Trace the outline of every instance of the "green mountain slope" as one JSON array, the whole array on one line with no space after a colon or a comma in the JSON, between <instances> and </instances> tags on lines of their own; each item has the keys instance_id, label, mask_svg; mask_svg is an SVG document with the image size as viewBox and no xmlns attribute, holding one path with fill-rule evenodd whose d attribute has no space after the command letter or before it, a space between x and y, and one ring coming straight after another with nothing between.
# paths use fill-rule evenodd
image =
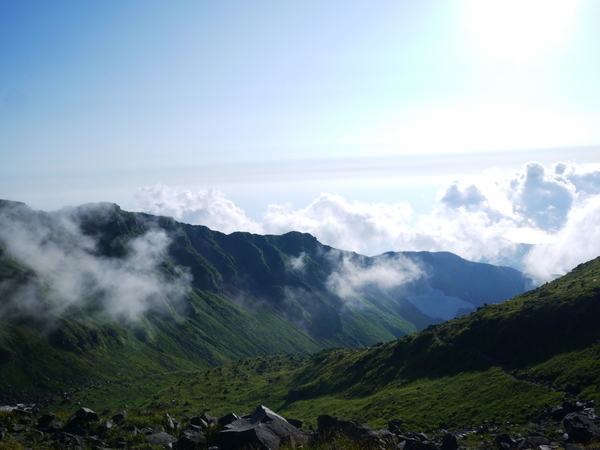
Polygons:
<instances>
[{"instance_id":1,"label":"green mountain slope","mask_svg":"<svg viewBox=\"0 0 600 450\"><path fill-rule=\"evenodd\" d=\"M484 420L527 422L536 411L541 414L545 403L556 404L565 396L578 395L583 401L600 399L600 343L600 282L600 258L579 266L570 273L550 283L500 304L487 306L469 315L439 325L392 343L361 351L327 351L316 356L290 380L307 399L312 398L318 403L329 397L352 399L342 407L346 412L374 422L383 420L374 405L381 401L387 406L390 416L412 417L416 426L435 427L440 421L455 427L466 423L477 424ZM283 408L295 409L300 407L284 404Z\"/></svg>"},{"instance_id":2,"label":"green mountain slope","mask_svg":"<svg viewBox=\"0 0 600 450\"><path fill-rule=\"evenodd\" d=\"M294 232L279 236L264 236L247 233L222 234L204 227L177 223L174 219L124 211L114 204L92 204L49 213L34 211L16 202L0 201L0 392L16 392L24 387L30 392L44 392L87 379L116 379L166 371L206 368L228 361L264 354L317 351L329 347L361 347L398 338L442 320L436 309L448 314L471 310L486 302L501 301L525 290L527 280L516 270L469 262L448 253L389 253L372 258L327 247L308 234Z\"/></svg>"},{"instance_id":3,"label":"green mountain slope","mask_svg":"<svg viewBox=\"0 0 600 450\"><path fill-rule=\"evenodd\" d=\"M315 425L318 414L329 414L379 427L398 417L403 420L403 430L454 429L467 425L530 423L547 416L549 405L558 405L566 400L600 400L600 330L597 326L600 312L600 257L578 267L563 277L502 304L486 306L469 315L437 325L389 343L361 349L328 349L311 356L269 356L231 363L209 370L178 373L137 407L165 409L178 414L210 408L216 415L251 410L257 403L267 404L285 416L298 418Z\"/></svg>"}]
</instances>

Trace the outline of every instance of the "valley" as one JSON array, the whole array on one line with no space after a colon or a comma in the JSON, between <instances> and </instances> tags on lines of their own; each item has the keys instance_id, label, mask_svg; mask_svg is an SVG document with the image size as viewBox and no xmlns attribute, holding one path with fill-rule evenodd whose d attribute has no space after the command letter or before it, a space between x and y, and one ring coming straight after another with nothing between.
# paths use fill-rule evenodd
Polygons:
<instances>
[{"instance_id":1,"label":"valley","mask_svg":"<svg viewBox=\"0 0 600 450\"><path fill-rule=\"evenodd\" d=\"M152 218L175 237L151 272L169 282L186 278L190 287L180 299L172 292L153 293L153 302L133 321L112 314L97 284L95 297L57 309L56 291L42 274L15 257L4 242L0 270L4 290L0 335L0 398L4 404L29 403L39 412L52 411L66 423L75 409L84 406L98 412L126 409L130 421L162 423L165 412L185 424L204 413L213 417L250 413L262 404L284 417L301 420L304 430L323 428L323 415L379 429L398 423L405 439L423 432L432 436L431 448L441 448L443 434L458 436L461 448L497 448L496 437L507 433L515 440L535 433L563 448L593 448L599 437L591 427L587 439L568 434L562 421L569 411L596 420L592 405L600 396L600 283L600 258L580 265L568 274L535 289L525 290L526 280L516 271L468 262L449 254L385 254L373 259L325 247L308 235L263 236L244 234L222 235L201 227L190 227L165 218ZM80 224L105 248L93 247L94 258L123 258L135 251L126 243L147 233L147 219L111 206L107 215ZM407 298L434 290L473 305L471 311L447 321L426 315ZM33 290L39 303L52 316L52 327L41 316L18 309L16 302L24 285ZM396 274L403 283L378 284L375 273ZM358 267L369 276L360 283L347 275ZM522 291L501 301L492 301L511 286ZM466 278L479 281L465 289ZM428 276L415 276L427 267ZM127 229L129 241L120 234ZM561 404L565 415L556 412Z\"/></svg>"}]
</instances>

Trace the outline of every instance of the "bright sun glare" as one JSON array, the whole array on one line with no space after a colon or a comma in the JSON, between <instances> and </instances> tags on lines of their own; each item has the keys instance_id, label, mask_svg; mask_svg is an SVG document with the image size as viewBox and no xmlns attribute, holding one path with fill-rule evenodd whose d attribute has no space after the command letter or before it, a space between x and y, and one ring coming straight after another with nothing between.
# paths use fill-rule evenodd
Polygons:
<instances>
[{"instance_id":1,"label":"bright sun glare","mask_svg":"<svg viewBox=\"0 0 600 450\"><path fill-rule=\"evenodd\" d=\"M579 2L575 0L506 0L498 1L476 0L469 0L466 4L465 18L468 31L473 44L482 52L485 57L493 61L513 63L525 63L550 52L563 41L571 27Z\"/></svg>"}]
</instances>

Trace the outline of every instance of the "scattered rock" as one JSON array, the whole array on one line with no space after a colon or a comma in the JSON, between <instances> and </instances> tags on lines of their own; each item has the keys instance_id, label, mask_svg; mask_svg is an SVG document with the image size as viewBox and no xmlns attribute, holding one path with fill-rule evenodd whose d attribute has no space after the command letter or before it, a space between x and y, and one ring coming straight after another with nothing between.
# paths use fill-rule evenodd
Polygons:
<instances>
[{"instance_id":1,"label":"scattered rock","mask_svg":"<svg viewBox=\"0 0 600 450\"><path fill-rule=\"evenodd\" d=\"M429 441L429 437L426 434L422 433L418 433L414 435L423 442Z\"/></svg>"},{"instance_id":2,"label":"scattered rock","mask_svg":"<svg viewBox=\"0 0 600 450\"><path fill-rule=\"evenodd\" d=\"M171 416L167 413L165 413L165 426L168 430L173 432L177 430L178 428L179 423L171 418Z\"/></svg>"},{"instance_id":3,"label":"scattered rock","mask_svg":"<svg viewBox=\"0 0 600 450\"><path fill-rule=\"evenodd\" d=\"M318 424L318 429L319 435L324 437L330 434L341 433L351 438L366 441L379 441L379 437L377 433L373 431L370 427L360 424L355 421L346 421L327 415L322 415L317 418Z\"/></svg>"},{"instance_id":4,"label":"scattered rock","mask_svg":"<svg viewBox=\"0 0 600 450\"><path fill-rule=\"evenodd\" d=\"M489 426L485 425L484 425L477 427L477 428L475 432L477 434L486 434L490 432Z\"/></svg>"},{"instance_id":5,"label":"scattered rock","mask_svg":"<svg viewBox=\"0 0 600 450\"><path fill-rule=\"evenodd\" d=\"M205 412L199 417L210 427L211 426L216 426L220 423L219 422L218 418L210 415Z\"/></svg>"},{"instance_id":6,"label":"scattered rock","mask_svg":"<svg viewBox=\"0 0 600 450\"><path fill-rule=\"evenodd\" d=\"M298 429L301 429L303 425L303 422L299 420L287 418L286 419L288 422L289 423Z\"/></svg>"},{"instance_id":7,"label":"scattered rock","mask_svg":"<svg viewBox=\"0 0 600 450\"><path fill-rule=\"evenodd\" d=\"M381 440L387 443L393 443L395 435L390 431L387 429L382 429L378 431L376 431L376 432L380 440Z\"/></svg>"},{"instance_id":8,"label":"scattered rock","mask_svg":"<svg viewBox=\"0 0 600 450\"><path fill-rule=\"evenodd\" d=\"M196 449L198 445L206 443L207 439L203 434L195 430L191 429L188 429L181 432L178 440L177 441L177 450L191 450Z\"/></svg>"},{"instance_id":9,"label":"scattered rock","mask_svg":"<svg viewBox=\"0 0 600 450\"><path fill-rule=\"evenodd\" d=\"M114 424L112 420L111 419L107 419L107 420L103 422L99 425L99 429L101 432L105 432L110 429L113 428Z\"/></svg>"},{"instance_id":10,"label":"scattered rock","mask_svg":"<svg viewBox=\"0 0 600 450\"><path fill-rule=\"evenodd\" d=\"M112 416L112 420L116 423L120 423L121 422L125 419L127 415L125 411L120 411L120 412Z\"/></svg>"},{"instance_id":11,"label":"scattered rock","mask_svg":"<svg viewBox=\"0 0 600 450\"><path fill-rule=\"evenodd\" d=\"M400 428L403 422L401 419L397 418L392 420L388 423L388 428L391 432L396 434L401 433Z\"/></svg>"},{"instance_id":12,"label":"scattered rock","mask_svg":"<svg viewBox=\"0 0 600 450\"><path fill-rule=\"evenodd\" d=\"M505 450L510 450L514 446L516 445L516 441L512 439L510 435L506 434L500 434L495 437L494 441L495 447L501 450L507 449Z\"/></svg>"},{"instance_id":13,"label":"scattered rock","mask_svg":"<svg viewBox=\"0 0 600 450\"><path fill-rule=\"evenodd\" d=\"M236 414L232 413L230 413L218 419L218 425L222 427L224 427L229 424L230 424L236 420L240 419L239 418Z\"/></svg>"},{"instance_id":14,"label":"scattered rock","mask_svg":"<svg viewBox=\"0 0 600 450\"><path fill-rule=\"evenodd\" d=\"M437 446L433 443L429 442L424 442L418 439L410 438L400 443L400 448L404 450L438 450Z\"/></svg>"},{"instance_id":15,"label":"scattered rock","mask_svg":"<svg viewBox=\"0 0 600 450\"><path fill-rule=\"evenodd\" d=\"M60 421L59 417L52 413L47 413L40 416L37 420L37 426L42 429L47 428L53 423L56 422L60 422Z\"/></svg>"},{"instance_id":16,"label":"scattered rock","mask_svg":"<svg viewBox=\"0 0 600 450\"><path fill-rule=\"evenodd\" d=\"M75 412L69 419L69 422L77 421L81 423L87 423L96 422L100 420L98 414L88 408L82 407Z\"/></svg>"},{"instance_id":17,"label":"scattered rock","mask_svg":"<svg viewBox=\"0 0 600 450\"><path fill-rule=\"evenodd\" d=\"M73 423L75 424L69 424L66 429L68 433L73 435L82 437L87 435L88 434L86 429L77 423Z\"/></svg>"},{"instance_id":18,"label":"scattered rock","mask_svg":"<svg viewBox=\"0 0 600 450\"><path fill-rule=\"evenodd\" d=\"M594 439L600 439L600 430L592 418L590 418L588 414L584 412L573 412L566 415L563 420L563 424L568 435L569 442L580 442L584 443Z\"/></svg>"},{"instance_id":19,"label":"scattered rock","mask_svg":"<svg viewBox=\"0 0 600 450\"><path fill-rule=\"evenodd\" d=\"M539 435L530 435L525 438L525 441L528 446L534 446L549 445L551 441L546 437Z\"/></svg>"},{"instance_id":20,"label":"scattered rock","mask_svg":"<svg viewBox=\"0 0 600 450\"><path fill-rule=\"evenodd\" d=\"M457 450L458 448L458 442L455 436L449 433L443 436L442 441L442 446L439 448L442 450Z\"/></svg>"},{"instance_id":21,"label":"scattered rock","mask_svg":"<svg viewBox=\"0 0 600 450\"><path fill-rule=\"evenodd\" d=\"M165 432L158 432L146 436L147 442L151 445L155 445L168 446L178 441L178 439L171 435Z\"/></svg>"},{"instance_id":22,"label":"scattered rock","mask_svg":"<svg viewBox=\"0 0 600 450\"><path fill-rule=\"evenodd\" d=\"M219 448L223 450L233 450L246 446L250 447L254 446L258 446L275 450L279 449L281 445L288 443L294 446L299 444L305 440L305 436L302 432L292 425L283 417L278 415L266 407L261 405L252 414L243 416L229 424L219 433Z\"/></svg>"},{"instance_id":23,"label":"scattered rock","mask_svg":"<svg viewBox=\"0 0 600 450\"><path fill-rule=\"evenodd\" d=\"M22 417L26 417L31 418L32 416L32 411L20 408L15 408L11 410L13 413L18 415Z\"/></svg>"},{"instance_id":24,"label":"scattered rock","mask_svg":"<svg viewBox=\"0 0 600 450\"><path fill-rule=\"evenodd\" d=\"M559 406L551 409L549 414L550 418L556 421L561 421L568 414L581 411L584 409L584 405L578 402L568 402L568 401Z\"/></svg>"},{"instance_id":25,"label":"scattered rock","mask_svg":"<svg viewBox=\"0 0 600 450\"><path fill-rule=\"evenodd\" d=\"M121 425L121 429L125 431L129 431L130 432L132 436L142 433L142 431L135 426L131 425L132 426L125 426Z\"/></svg>"},{"instance_id":26,"label":"scattered rock","mask_svg":"<svg viewBox=\"0 0 600 450\"><path fill-rule=\"evenodd\" d=\"M565 443L564 447L565 449L566 450L582 450L581 448L573 444L569 443Z\"/></svg>"},{"instance_id":27,"label":"scattered rock","mask_svg":"<svg viewBox=\"0 0 600 450\"><path fill-rule=\"evenodd\" d=\"M63 432L56 435L55 442L64 446L72 446L72 449L76 447L82 449L84 448L84 443L81 437L70 434L70 433Z\"/></svg>"},{"instance_id":28,"label":"scattered rock","mask_svg":"<svg viewBox=\"0 0 600 450\"><path fill-rule=\"evenodd\" d=\"M542 450L594 448L596 443L600 441L600 420L590 403L566 402L558 408L547 407L543 417L546 422L529 424L532 433L524 437L498 433L508 429L509 424L501 427L486 424L481 427L467 426L447 432L446 428L426 431L428 433L400 432L402 420L396 419L389 422L387 429L376 431L367 426L351 420L344 420L327 415L318 416L318 430L301 431L302 422L292 419L286 419L263 406L258 407L253 413L239 417L232 413L218 419L206 413L190 419L188 429L175 433L180 424L167 414L152 428L137 429L134 425L124 426L126 413L123 411L99 422L98 414L87 408L81 408L72 414L64 427L59 417L51 413L46 413L33 420L31 413L15 412L0 418L0 441L15 441L23 448L53 448L57 450L101 450L106 448L123 449L140 444L140 439L145 440L148 445L181 450L194 450L198 448L207 448L219 441L219 450L237 450L243 448L279 449L304 445L312 438L318 446L338 434L353 441L355 448L368 448L404 450L457 450L461 448L459 441L470 435L483 432L492 434L493 442L480 442L479 449L518 450ZM544 435L549 430L564 435L560 442ZM559 423L552 421L552 416L560 417L564 411L572 411L563 417L561 430ZM134 435L143 435L132 440ZM117 428L117 419L121 424ZM221 427L221 433L215 433Z\"/></svg>"}]
</instances>

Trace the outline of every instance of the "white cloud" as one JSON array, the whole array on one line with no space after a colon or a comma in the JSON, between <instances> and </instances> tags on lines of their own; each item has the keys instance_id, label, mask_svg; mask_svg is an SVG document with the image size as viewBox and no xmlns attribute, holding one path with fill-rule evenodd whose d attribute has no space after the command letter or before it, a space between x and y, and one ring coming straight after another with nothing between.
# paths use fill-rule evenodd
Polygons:
<instances>
[{"instance_id":1,"label":"white cloud","mask_svg":"<svg viewBox=\"0 0 600 450\"><path fill-rule=\"evenodd\" d=\"M361 290L368 287L376 287L385 291L398 287L422 277L424 273L420 267L414 262L401 255L396 255L367 264L364 258L360 256L352 257L346 253L331 251L326 255L334 266L333 271L326 281L326 286L353 307L360 307L361 304L357 297Z\"/></svg>"},{"instance_id":2,"label":"white cloud","mask_svg":"<svg viewBox=\"0 0 600 450\"><path fill-rule=\"evenodd\" d=\"M514 227L514 220L504 217L498 217L487 211L472 211L462 207L457 210L449 210L445 208L440 208L426 216L421 216L415 226L410 232L399 235L394 243L395 250L450 251L470 260L479 261L486 261L498 264L503 264L512 257L517 248L514 244L504 238L506 231Z\"/></svg>"},{"instance_id":3,"label":"white cloud","mask_svg":"<svg viewBox=\"0 0 600 450\"><path fill-rule=\"evenodd\" d=\"M587 197L600 194L600 166L583 167L573 164L557 163L554 168L555 175L562 177L569 182L575 187L576 192L579 197Z\"/></svg>"},{"instance_id":4,"label":"white cloud","mask_svg":"<svg viewBox=\"0 0 600 450\"><path fill-rule=\"evenodd\" d=\"M569 213L566 224L557 235L554 243L541 244L534 247L525 258L527 272L539 283L547 281L570 270L579 264L600 256L600 195L596 195L576 205Z\"/></svg>"},{"instance_id":5,"label":"white cloud","mask_svg":"<svg viewBox=\"0 0 600 450\"><path fill-rule=\"evenodd\" d=\"M574 201L576 188L569 180L554 172L547 173L541 164L534 162L530 162L525 167L524 171L513 178L505 188L509 199L512 200L515 212L531 222L540 229L551 231L557 230L564 225L567 215Z\"/></svg>"},{"instance_id":6,"label":"white cloud","mask_svg":"<svg viewBox=\"0 0 600 450\"><path fill-rule=\"evenodd\" d=\"M400 203L391 205L380 203L375 204L360 202L348 203L342 196L329 194L321 194L318 198L305 208L294 210L291 205L270 205L264 215L264 228L267 233L280 234L291 231L298 231L310 233L314 235L323 242L337 248L351 250L364 254L374 254L390 251L389 244L396 236L409 228L408 224L412 216L412 208L406 203Z\"/></svg>"},{"instance_id":7,"label":"white cloud","mask_svg":"<svg viewBox=\"0 0 600 450\"><path fill-rule=\"evenodd\" d=\"M194 193L188 190L179 190L159 184L139 188L135 195L137 210L157 215L170 216L179 221L192 224L201 224L224 233L229 233L240 230L259 233L263 231L260 225L247 218L244 211L238 207L221 192L211 188Z\"/></svg>"},{"instance_id":8,"label":"white cloud","mask_svg":"<svg viewBox=\"0 0 600 450\"><path fill-rule=\"evenodd\" d=\"M306 261L307 255L305 252L301 252L299 256L297 257L290 257L289 260L289 264L291 268L291 269L299 273L304 273L306 269Z\"/></svg>"},{"instance_id":9,"label":"white cloud","mask_svg":"<svg viewBox=\"0 0 600 450\"><path fill-rule=\"evenodd\" d=\"M170 302L174 304L186 295L190 287L190 276L182 270L170 280L160 276L159 268L165 258L171 240L163 230L153 230L135 238L126 243L127 254L122 257L105 257L98 252L99 239L82 233L78 215L94 212L98 221L105 217L110 207L104 204L75 210L64 210L57 213L42 215L23 207L0 214L0 240L7 254L24 266L33 269L42 281L49 289L51 304L47 303L47 296L33 295L35 288L32 284L4 286L13 290L20 303L20 313L39 315L42 311L58 314L72 306L92 301L112 316L129 322L137 320L141 314L150 309L163 308Z\"/></svg>"},{"instance_id":10,"label":"white cloud","mask_svg":"<svg viewBox=\"0 0 600 450\"><path fill-rule=\"evenodd\" d=\"M268 205L261 224L252 221L220 192L209 190L193 194L159 185L138 191L141 209L147 212L171 215L177 219L207 226L226 232L237 230L278 234L294 230L312 234L325 244L371 256L390 251L450 251L470 260L513 266L533 274L538 281L547 280L553 274L561 274L600 253L594 242L585 244L586 236L595 236L595 206L600 194L600 166L582 166L572 163L558 163L549 168L535 162L529 162L519 169L509 173L495 169L489 170L466 185L457 180L439 194L437 208L425 215L416 215L408 203L387 204L383 203L351 202L338 195L323 193L305 208L295 208L292 204ZM543 270L534 268L534 256L545 251L545 258L561 258L561 263L554 266L547 259ZM523 260L524 244L534 245L529 257Z\"/></svg>"},{"instance_id":11,"label":"white cloud","mask_svg":"<svg viewBox=\"0 0 600 450\"><path fill-rule=\"evenodd\" d=\"M549 234L542 230L524 227L522 227L509 229L503 236L504 238L512 242L526 244L544 244L553 243L557 241L556 237Z\"/></svg>"},{"instance_id":12,"label":"white cloud","mask_svg":"<svg viewBox=\"0 0 600 450\"><path fill-rule=\"evenodd\" d=\"M476 209L480 208L487 203L487 199L482 193L478 187L474 185L470 185L462 190L458 182L454 182L445 192L441 199L441 202L452 208L458 208L463 206L469 209Z\"/></svg>"}]
</instances>

